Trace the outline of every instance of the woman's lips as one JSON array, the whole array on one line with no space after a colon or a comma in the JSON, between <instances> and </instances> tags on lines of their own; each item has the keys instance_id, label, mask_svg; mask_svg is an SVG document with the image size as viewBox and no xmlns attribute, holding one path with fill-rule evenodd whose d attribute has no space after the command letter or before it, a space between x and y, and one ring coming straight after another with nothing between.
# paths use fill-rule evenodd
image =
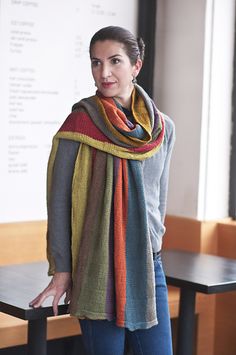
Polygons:
<instances>
[{"instance_id":1,"label":"woman's lips","mask_svg":"<svg viewBox=\"0 0 236 355\"><path fill-rule=\"evenodd\" d=\"M102 87L105 88L110 88L116 83L114 82L102 82Z\"/></svg>"}]
</instances>

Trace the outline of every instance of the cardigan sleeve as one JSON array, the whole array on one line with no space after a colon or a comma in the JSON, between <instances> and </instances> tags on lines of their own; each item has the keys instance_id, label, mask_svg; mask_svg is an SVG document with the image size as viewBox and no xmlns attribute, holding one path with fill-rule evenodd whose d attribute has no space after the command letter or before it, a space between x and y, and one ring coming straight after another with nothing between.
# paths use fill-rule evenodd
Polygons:
<instances>
[{"instance_id":1,"label":"cardigan sleeve","mask_svg":"<svg viewBox=\"0 0 236 355\"><path fill-rule=\"evenodd\" d=\"M60 139L53 168L50 201L48 208L48 241L51 253L54 260L56 272L71 272L71 202L72 182L75 162L77 155L79 146L79 142L68 140Z\"/></svg>"},{"instance_id":2,"label":"cardigan sleeve","mask_svg":"<svg viewBox=\"0 0 236 355\"><path fill-rule=\"evenodd\" d=\"M154 252L158 252L162 246L162 238L165 232L165 227L164 222L166 210L167 195L168 187L169 171L171 156L175 139L175 130L173 121L165 115L165 136L164 141L159 151L155 153L155 155L148 159L144 160L143 165L144 182L145 190L148 219L151 243Z\"/></svg>"},{"instance_id":3,"label":"cardigan sleeve","mask_svg":"<svg viewBox=\"0 0 236 355\"><path fill-rule=\"evenodd\" d=\"M172 152L175 141L175 127L173 121L171 120L166 116L167 140L168 141L167 146L167 151L163 169L160 180L160 188L159 205L159 209L162 223L164 223L165 216L166 212L167 196L168 189L169 173L170 164Z\"/></svg>"}]
</instances>

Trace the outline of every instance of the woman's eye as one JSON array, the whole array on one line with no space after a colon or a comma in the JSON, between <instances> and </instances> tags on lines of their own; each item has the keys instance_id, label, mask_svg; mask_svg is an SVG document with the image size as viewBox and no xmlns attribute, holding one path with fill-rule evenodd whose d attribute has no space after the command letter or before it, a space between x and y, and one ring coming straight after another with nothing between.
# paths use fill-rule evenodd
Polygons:
<instances>
[{"instance_id":1,"label":"woman's eye","mask_svg":"<svg viewBox=\"0 0 236 355\"><path fill-rule=\"evenodd\" d=\"M98 60L92 60L91 64L92 64L93 67L96 67L100 65L100 61Z\"/></svg>"},{"instance_id":2,"label":"woman's eye","mask_svg":"<svg viewBox=\"0 0 236 355\"><path fill-rule=\"evenodd\" d=\"M120 63L120 59L116 58L113 58L112 60L112 64L119 64Z\"/></svg>"}]
</instances>

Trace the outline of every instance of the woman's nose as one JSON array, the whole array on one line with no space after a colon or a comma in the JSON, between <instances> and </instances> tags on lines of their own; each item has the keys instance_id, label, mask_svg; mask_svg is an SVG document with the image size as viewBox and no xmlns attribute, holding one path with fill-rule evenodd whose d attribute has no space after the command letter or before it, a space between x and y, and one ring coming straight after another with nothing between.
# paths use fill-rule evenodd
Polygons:
<instances>
[{"instance_id":1,"label":"woman's nose","mask_svg":"<svg viewBox=\"0 0 236 355\"><path fill-rule=\"evenodd\" d=\"M110 76L111 76L111 71L109 66L107 65L103 65L102 70L102 78L105 79Z\"/></svg>"}]
</instances>

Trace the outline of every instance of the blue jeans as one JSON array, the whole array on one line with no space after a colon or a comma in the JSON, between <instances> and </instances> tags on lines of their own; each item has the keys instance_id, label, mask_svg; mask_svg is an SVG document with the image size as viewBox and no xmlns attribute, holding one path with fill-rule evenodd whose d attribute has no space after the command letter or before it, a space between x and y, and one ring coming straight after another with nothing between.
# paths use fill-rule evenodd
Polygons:
<instances>
[{"instance_id":1,"label":"blue jeans","mask_svg":"<svg viewBox=\"0 0 236 355\"><path fill-rule=\"evenodd\" d=\"M128 343L131 350L128 354L137 355L172 355L172 342L170 320L168 304L168 296L166 282L161 260L161 256L159 255L154 260L156 287L156 299L158 324L148 329L142 329L134 331L130 331L127 329L116 326L113 321L101 320L90 320L88 319L80 320L83 341L88 355L123 355L125 350L125 338Z\"/></svg>"}]
</instances>

